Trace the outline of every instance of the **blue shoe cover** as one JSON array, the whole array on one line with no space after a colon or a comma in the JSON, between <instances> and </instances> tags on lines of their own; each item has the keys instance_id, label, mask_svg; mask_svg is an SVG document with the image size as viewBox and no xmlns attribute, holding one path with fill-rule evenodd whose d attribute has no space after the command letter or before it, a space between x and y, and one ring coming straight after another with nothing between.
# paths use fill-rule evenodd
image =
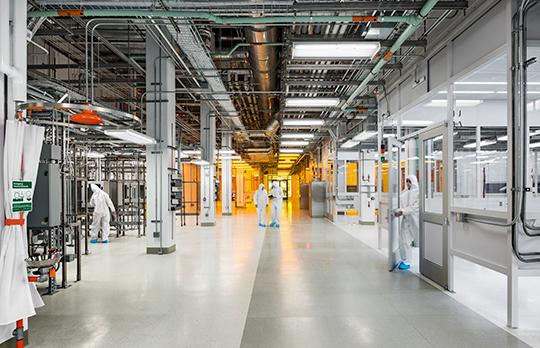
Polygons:
<instances>
[{"instance_id":1,"label":"blue shoe cover","mask_svg":"<svg viewBox=\"0 0 540 348\"><path fill-rule=\"evenodd\" d=\"M410 265L403 262L400 262L399 266L397 267L401 270L406 270L410 269L411 266Z\"/></svg>"},{"instance_id":2,"label":"blue shoe cover","mask_svg":"<svg viewBox=\"0 0 540 348\"><path fill-rule=\"evenodd\" d=\"M275 227L276 226L275 222L273 222L269 224L269 227Z\"/></svg>"},{"instance_id":3,"label":"blue shoe cover","mask_svg":"<svg viewBox=\"0 0 540 348\"><path fill-rule=\"evenodd\" d=\"M275 227L280 228L280 224L275 224Z\"/></svg>"},{"instance_id":4,"label":"blue shoe cover","mask_svg":"<svg viewBox=\"0 0 540 348\"><path fill-rule=\"evenodd\" d=\"M266 227L266 225L261 223L257 226L262 227Z\"/></svg>"},{"instance_id":5,"label":"blue shoe cover","mask_svg":"<svg viewBox=\"0 0 540 348\"><path fill-rule=\"evenodd\" d=\"M94 244L97 244L98 243L97 239L92 239L91 238L90 243Z\"/></svg>"},{"instance_id":6,"label":"blue shoe cover","mask_svg":"<svg viewBox=\"0 0 540 348\"><path fill-rule=\"evenodd\" d=\"M104 244L108 244L109 242L109 240L105 240L101 242Z\"/></svg>"}]
</instances>

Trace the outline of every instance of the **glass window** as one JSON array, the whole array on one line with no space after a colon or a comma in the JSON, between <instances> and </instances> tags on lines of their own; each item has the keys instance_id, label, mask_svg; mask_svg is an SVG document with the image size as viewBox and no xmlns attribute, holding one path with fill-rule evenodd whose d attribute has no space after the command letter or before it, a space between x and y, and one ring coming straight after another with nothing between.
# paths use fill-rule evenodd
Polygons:
<instances>
[{"instance_id":1,"label":"glass window","mask_svg":"<svg viewBox=\"0 0 540 348\"><path fill-rule=\"evenodd\" d=\"M507 153L507 114L506 55L502 55L483 65L455 83L454 90L455 103L454 108L454 152L453 156L454 194L453 207L499 211L507 211L506 187Z\"/></svg>"}]
</instances>

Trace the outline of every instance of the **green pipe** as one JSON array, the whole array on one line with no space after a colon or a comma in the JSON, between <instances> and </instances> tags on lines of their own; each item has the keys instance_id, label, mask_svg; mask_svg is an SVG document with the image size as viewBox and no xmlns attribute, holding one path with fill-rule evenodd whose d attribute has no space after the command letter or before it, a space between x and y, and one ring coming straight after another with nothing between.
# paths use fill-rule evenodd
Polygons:
<instances>
[{"instance_id":1,"label":"green pipe","mask_svg":"<svg viewBox=\"0 0 540 348\"><path fill-rule=\"evenodd\" d=\"M145 17L166 18L170 17L179 18L204 19L219 24L248 24L252 25L263 24L296 23L327 23L342 22L346 23L365 22L386 22L405 23L410 24L416 21L415 16L357 16L349 15L321 16L317 15L309 16L273 16L251 17L221 17L208 12L188 11L173 11L131 10L127 9L123 10L103 10L85 9L83 10L58 10L32 11L28 12L28 18L39 17L92 17Z\"/></svg>"},{"instance_id":2,"label":"green pipe","mask_svg":"<svg viewBox=\"0 0 540 348\"><path fill-rule=\"evenodd\" d=\"M239 43L234 46L229 52L223 54L221 53L212 53L211 56L227 57L231 57L234 53L236 51L241 47L248 47L252 45L261 46L265 46L278 47L286 45L283 43L278 43L272 42L270 43L252 43L254 44L246 43Z\"/></svg>"},{"instance_id":3,"label":"green pipe","mask_svg":"<svg viewBox=\"0 0 540 348\"><path fill-rule=\"evenodd\" d=\"M410 22L408 26L394 43L386 54L378 62L358 87L352 93L341 108L344 112L354 100L368 85L376 76L384 65L390 60L385 57L391 57L396 51L400 49L402 45L417 29L419 25L423 22L425 18L432 10L439 0L427 0L419 13L419 15L413 16L415 19Z\"/></svg>"}]
</instances>

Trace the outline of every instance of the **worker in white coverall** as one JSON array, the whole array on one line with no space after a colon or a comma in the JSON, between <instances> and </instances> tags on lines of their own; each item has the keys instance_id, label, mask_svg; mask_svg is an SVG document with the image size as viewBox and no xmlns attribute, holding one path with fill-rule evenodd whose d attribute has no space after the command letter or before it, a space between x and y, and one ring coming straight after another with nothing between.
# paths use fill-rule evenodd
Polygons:
<instances>
[{"instance_id":1,"label":"worker in white coverall","mask_svg":"<svg viewBox=\"0 0 540 348\"><path fill-rule=\"evenodd\" d=\"M268 202L268 196L267 192L263 183L261 183L258 190L257 189L253 197L254 203L256 207L258 219L258 227L266 227L266 209Z\"/></svg>"},{"instance_id":2,"label":"worker in white coverall","mask_svg":"<svg viewBox=\"0 0 540 348\"><path fill-rule=\"evenodd\" d=\"M271 204L271 220L270 227L280 227L280 217L282 208L283 200L283 190L279 185L277 181L273 181L270 197L272 199Z\"/></svg>"},{"instance_id":3,"label":"worker in white coverall","mask_svg":"<svg viewBox=\"0 0 540 348\"><path fill-rule=\"evenodd\" d=\"M412 257L412 243L419 230L419 189L417 177L413 175L409 175L406 179L406 188L401 197L400 208L395 211L395 217L402 217L401 229L399 235L399 248L401 260L398 266L399 269L406 270L410 268L410 264Z\"/></svg>"},{"instance_id":4,"label":"worker in white coverall","mask_svg":"<svg viewBox=\"0 0 540 348\"><path fill-rule=\"evenodd\" d=\"M109 243L110 225L110 212L115 213L115 208L108 194L101 189L95 184L90 184L93 193L90 200L89 206L94 207L93 218L90 233L91 243L97 243L99 230L102 229L102 243Z\"/></svg>"}]
</instances>

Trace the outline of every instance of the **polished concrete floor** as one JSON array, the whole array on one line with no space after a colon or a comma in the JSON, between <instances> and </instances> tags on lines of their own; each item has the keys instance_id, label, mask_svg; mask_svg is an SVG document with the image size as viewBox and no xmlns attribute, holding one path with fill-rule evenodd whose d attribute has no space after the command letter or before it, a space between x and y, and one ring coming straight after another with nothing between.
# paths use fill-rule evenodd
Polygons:
<instances>
[{"instance_id":1,"label":"polished concrete floor","mask_svg":"<svg viewBox=\"0 0 540 348\"><path fill-rule=\"evenodd\" d=\"M184 227L177 232L177 253L162 256L145 254L144 240L131 237L115 238L110 245L92 245L92 254L84 258L83 281L52 296L45 297L46 304L30 322L30 334L33 347L368 347L529 347L521 341L408 272L389 273L383 256L337 226L322 219L312 219L296 210L286 210L281 230L257 228L254 212L239 212L236 216L219 218L216 228Z\"/></svg>"}]
</instances>

